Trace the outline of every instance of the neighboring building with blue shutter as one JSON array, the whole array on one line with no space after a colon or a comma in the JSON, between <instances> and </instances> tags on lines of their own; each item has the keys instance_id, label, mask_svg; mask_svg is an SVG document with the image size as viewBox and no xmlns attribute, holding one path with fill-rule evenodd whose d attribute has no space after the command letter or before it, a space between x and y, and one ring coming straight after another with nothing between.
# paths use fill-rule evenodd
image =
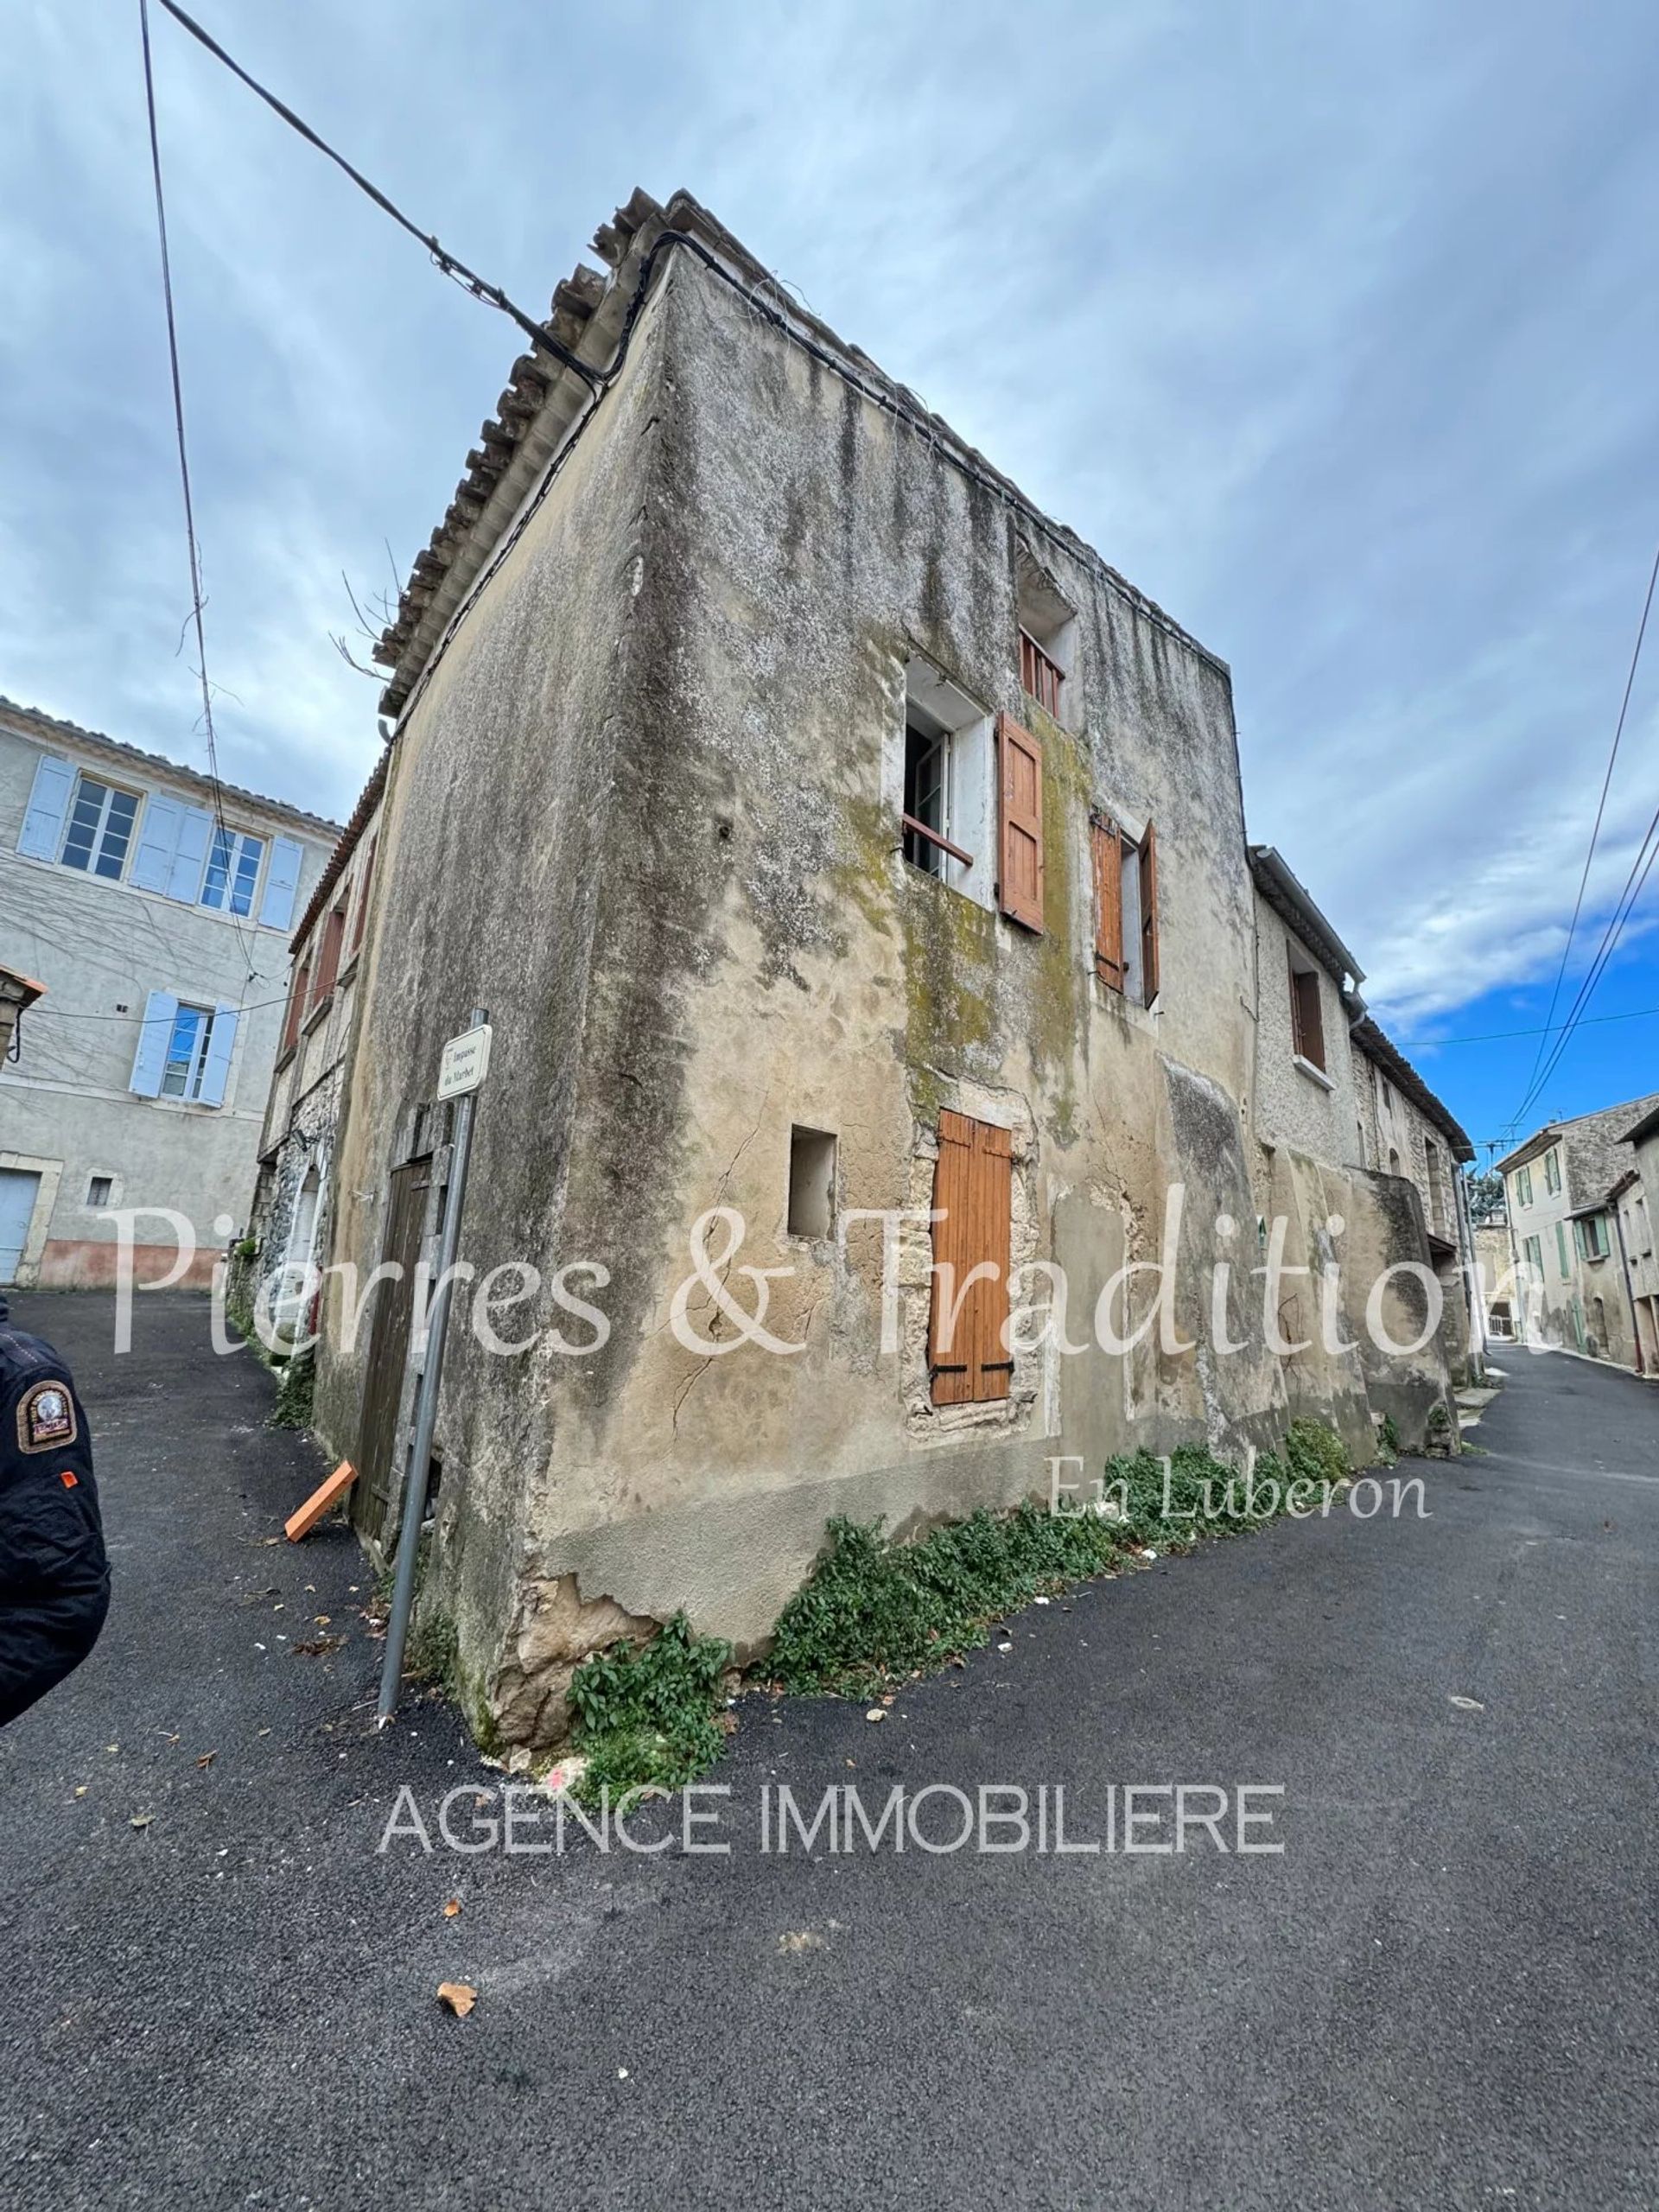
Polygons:
<instances>
[{"instance_id":1,"label":"neighboring building with blue shutter","mask_svg":"<svg viewBox=\"0 0 1659 2212\"><path fill-rule=\"evenodd\" d=\"M200 1249L185 1281L205 1282L226 1236L217 1219L243 1224L283 1016L289 934L339 836L335 826L302 811L226 785L220 804L207 777L108 738L0 699L0 954L43 987L21 1020L0 1079L0 1282L89 1287L113 1280L120 1210L168 1209L190 1219ZM161 1214L134 1223L140 1282L168 1271L177 1246Z\"/></svg>"}]
</instances>

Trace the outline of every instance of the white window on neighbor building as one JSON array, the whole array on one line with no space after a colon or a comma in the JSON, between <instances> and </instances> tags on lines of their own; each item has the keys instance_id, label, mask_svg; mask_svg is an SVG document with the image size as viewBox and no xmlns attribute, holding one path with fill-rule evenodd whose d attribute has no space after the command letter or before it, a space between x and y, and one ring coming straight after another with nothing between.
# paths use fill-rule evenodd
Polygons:
<instances>
[{"instance_id":1,"label":"white window on neighbor building","mask_svg":"<svg viewBox=\"0 0 1659 2212\"><path fill-rule=\"evenodd\" d=\"M996 880L993 724L989 713L918 655L907 664L902 779L899 789L903 857L912 868L941 880L984 906L993 905Z\"/></svg>"},{"instance_id":2,"label":"white window on neighbor building","mask_svg":"<svg viewBox=\"0 0 1659 2212\"><path fill-rule=\"evenodd\" d=\"M77 780L60 856L62 865L111 880L118 880L124 872L138 804L137 795L80 774Z\"/></svg>"},{"instance_id":3,"label":"white window on neighbor building","mask_svg":"<svg viewBox=\"0 0 1659 2212\"><path fill-rule=\"evenodd\" d=\"M251 914L264 847L262 838L233 831L219 824L214 830L200 899L202 906L245 918Z\"/></svg>"},{"instance_id":4,"label":"white window on neighbor building","mask_svg":"<svg viewBox=\"0 0 1659 2212\"><path fill-rule=\"evenodd\" d=\"M161 1096L199 1099L215 1018L212 1008L181 1004L176 1008L163 1066Z\"/></svg>"},{"instance_id":5,"label":"white window on neighbor building","mask_svg":"<svg viewBox=\"0 0 1659 2212\"><path fill-rule=\"evenodd\" d=\"M239 1017L238 1008L221 1002L213 1005L184 1000L171 993L153 991L148 995L129 1087L137 1096L213 1106L223 1104Z\"/></svg>"}]
</instances>

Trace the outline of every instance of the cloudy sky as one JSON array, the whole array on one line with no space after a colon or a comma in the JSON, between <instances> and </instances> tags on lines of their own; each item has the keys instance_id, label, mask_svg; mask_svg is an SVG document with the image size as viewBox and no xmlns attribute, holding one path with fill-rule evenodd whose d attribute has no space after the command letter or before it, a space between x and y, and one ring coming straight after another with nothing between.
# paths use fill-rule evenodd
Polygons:
<instances>
[{"instance_id":1,"label":"cloudy sky","mask_svg":"<svg viewBox=\"0 0 1659 2212\"><path fill-rule=\"evenodd\" d=\"M1279 845L1367 965L1374 1004L1478 1139L1497 1138L1522 1100L1544 1020L1659 534L1659 55L1649 0L1541 0L1087 5L554 6L525 0L198 0L205 25L452 248L537 310L629 189L689 187L843 334L866 348L1233 665L1252 836ZM224 774L343 818L374 755L376 690L329 643L355 627L349 596L389 589L438 519L519 343L512 328L444 281L410 241L152 7L175 275ZM188 605L144 126L137 0L10 0L14 123L0 137L0 238L10 294L0 329L0 692L200 765L191 659L177 649ZM1659 620L1633 699L1580 936L1592 953L1659 795ZM1528 1122L1659 1087L1659 1020L1631 1018L1582 1029ZM1590 1010L1599 1017L1659 1007L1658 873Z\"/></svg>"}]
</instances>

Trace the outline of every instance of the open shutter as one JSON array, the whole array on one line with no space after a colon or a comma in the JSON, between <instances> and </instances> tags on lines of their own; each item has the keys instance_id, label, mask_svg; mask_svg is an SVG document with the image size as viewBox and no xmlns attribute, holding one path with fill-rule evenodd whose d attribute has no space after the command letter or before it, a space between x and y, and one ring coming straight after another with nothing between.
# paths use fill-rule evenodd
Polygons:
<instances>
[{"instance_id":1,"label":"open shutter","mask_svg":"<svg viewBox=\"0 0 1659 2212\"><path fill-rule=\"evenodd\" d=\"M168 1051L179 1003L175 995L153 990L148 995L130 1081L130 1090L141 1096L156 1097L160 1095Z\"/></svg>"},{"instance_id":2,"label":"open shutter","mask_svg":"<svg viewBox=\"0 0 1659 2212\"><path fill-rule=\"evenodd\" d=\"M1155 828L1149 820L1139 849L1142 991L1142 1003L1150 1007L1159 994L1160 984L1157 871Z\"/></svg>"},{"instance_id":3,"label":"open shutter","mask_svg":"<svg viewBox=\"0 0 1659 2212\"><path fill-rule=\"evenodd\" d=\"M55 861L61 848L65 820L75 780L75 772L67 762L44 755L38 763L16 849L20 854Z\"/></svg>"},{"instance_id":4,"label":"open shutter","mask_svg":"<svg viewBox=\"0 0 1659 2212\"><path fill-rule=\"evenodd\" d=\"M238 1009L221 1001L216 1006L213 1028L205 1060L198 1098L202 1105L219 1106L224 1103L226 1084L238 1022Z\"/></svg>"},{"instance_id":5,"label":"open shutter","mask_svg":"<svg viewBox=\"0 0 1659 2212\"><path fill-rule=\"evenodd\" d=\"M1097 813L1090 819L1096 911L1095 955L1096 971L1106 983L1121 992L1124 983L1122 887L1122 836L1116 823Z\"/></svg>"},{"instance_id":6,"label":"open shutter","mask_svg":"<svg viewBox=\"0 0 1659 2212\"><path fill-rule=\"evenodd\" d=\"M1042 751L1039 742L1006 714L999 715L997 723L1001 794L999 902L1002 912L1025 926L1040 933L1044 925L1044 868L1042 810Z\"/></svg>"},{"instance_id":7,"label":"open shutter","mask_svg":"<svg viewBox=\"0 0 1659 2212\"><path fill-rule=\"evenodd\" d=\"M257 920L262 925L285 930L291 921L304 849L295 840L279 837L272 840L264 889Z\"/></svg>"},{"instance_id":8,"label":"open shutter","mask_svg":"<svg viewBox=\"0 0 1659 2212\"><path fill-rule=\"evenodd\" d=\"M938 1404L983 1402L1007 1396L1011 1385L1012 1357L1001 1341L1009 1311L1008 1278L1011 1236L1011 1143L1008 1131L945 1109L940 1116L933 1206L944 1217L934 1224L932 1296L929 1348L932 1402ZM968 1281L976 1268L988 1270L975 1281Z\"/></svg>"},{"instance_id":9,"label":"open shutter","mask_svg":"<svg viewBox=\"0 0 1659 2212\"><path fill-rule=\"evenodd\" d=\"M180 801L151 793L145 801L138 846L129 880L133 887L163 893L168 889L186 810Z\"/></svg>"},{"instance_id":10,"label":"open shutter","mask_svg":"<svg viewBox=\"0 0 1659 2212\"><path fill-rule=\"evenodd\" d=\"M207 810L185 807L182 811L174 859L166 888L168 896L182 903L195 904L202 889L207 854L214 818Z\"/></svg>"}]
</instances>

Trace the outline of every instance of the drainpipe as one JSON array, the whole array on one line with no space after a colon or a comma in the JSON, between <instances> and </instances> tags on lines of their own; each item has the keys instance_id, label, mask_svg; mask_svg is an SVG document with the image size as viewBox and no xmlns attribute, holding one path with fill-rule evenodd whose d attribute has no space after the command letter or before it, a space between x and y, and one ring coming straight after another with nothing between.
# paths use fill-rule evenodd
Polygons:
<instances>
[{"instance_id":1,"label":"drainpipe","mask_svg":"<svg viewBox=\"0 0 1659 2212\"><path fill-rule=\"evenodd\" d=\"M1480 1280L1467 1204L1465 1179L1459 1172L1454 1178L1455 1201L1459 1241L1463 1255L1462 1274L1469 1313L1471 1364L1478 1378L1484 1381L1485 1357L1488 1346L1484 1306L1484 1287Z\"/></svg>"},{"instance_id":2,"label":"drainpipe","mask_svg":"<svg viewBox=\"0 0 1659 2212\"><path fill-rule=\"evenodd\" d=\"M1616 1202L1610 1206L1618 1242L1622 1272L1630 1317L1635 1357L1635 1372L1641 1376L1646 1372L1627 1249L1624 1235L1620 1208Z\"/></svg>"}]
</instances>

